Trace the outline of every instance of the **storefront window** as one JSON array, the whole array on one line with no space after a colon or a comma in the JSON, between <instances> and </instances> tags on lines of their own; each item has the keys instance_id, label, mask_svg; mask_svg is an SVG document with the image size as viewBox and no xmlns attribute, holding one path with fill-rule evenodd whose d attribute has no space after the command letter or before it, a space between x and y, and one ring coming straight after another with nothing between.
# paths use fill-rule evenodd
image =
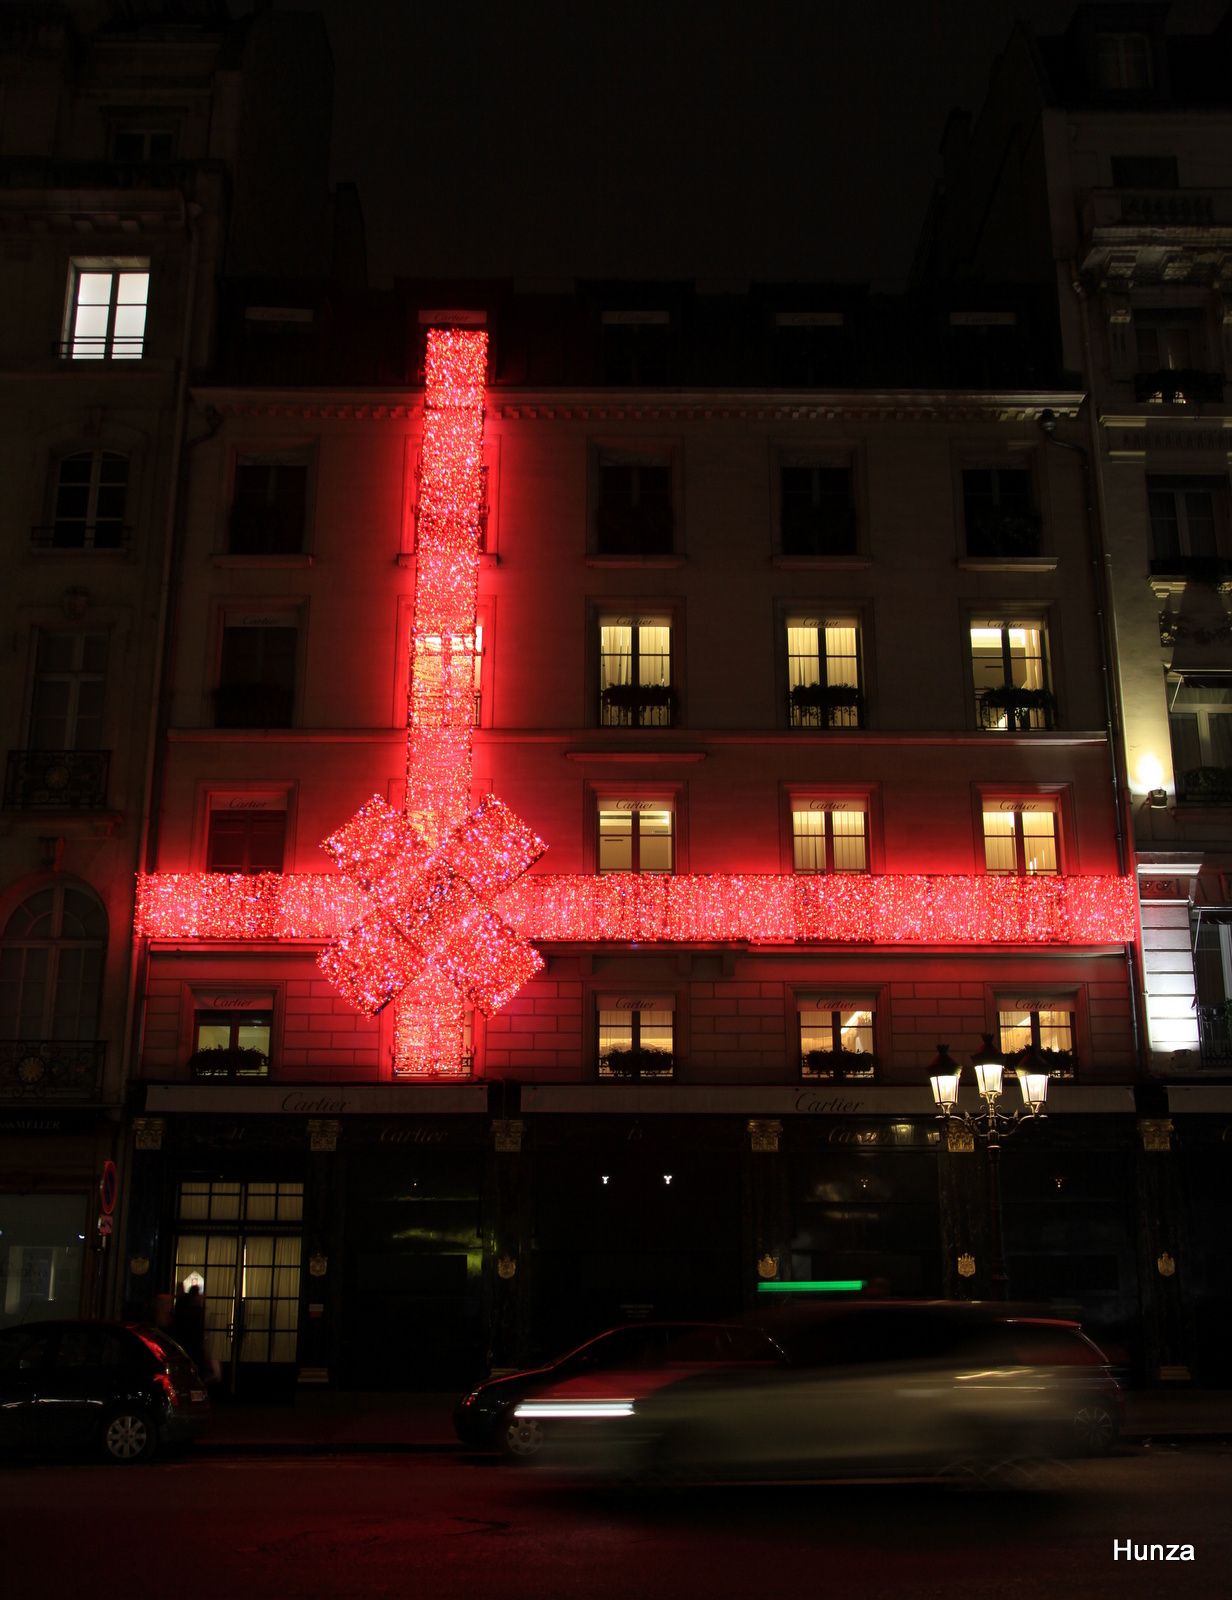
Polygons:
<instances>
[{"instance_id":1,"label":"storefront window","mask_svg":"<svg viewBox=\"0 0 1232 1600\"><path fill-rule=\"evenodd\" d=\"M0 1326L40 1320L74 1318L81 1314L80 1300L85 1251L85 1205L81 1195L12 1196L0 1195Z\"/></svg>"}]
</instances>

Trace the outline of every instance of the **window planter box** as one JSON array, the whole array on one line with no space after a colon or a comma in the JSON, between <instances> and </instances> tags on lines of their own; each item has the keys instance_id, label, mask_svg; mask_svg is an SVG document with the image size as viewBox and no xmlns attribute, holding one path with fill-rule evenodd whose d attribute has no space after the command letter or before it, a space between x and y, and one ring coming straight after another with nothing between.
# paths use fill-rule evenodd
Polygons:
<instances>
[{"instance_id":1,"label":"window planter box","mask_svg":"<svg viewBox=\"0 0 1232 1600\"><path fill-rule=\"evenodd\" d=\"M606 686L600 694L601 722L603 726L670 726L674 718L676 698L674 689L666 685L620 684Z\"/></svg>"},{"instance_id":2,"label":"window planter box","mask_svg":"<svg viewBox=\"0 0 1232 1600\"><path fill-rule=\"evenodd\" d=\"M975 557L1031 557L1040 555L1042 519L1038 512L1030 510L1005 510L988 506L966 514L966 539L968 555Z\"/></svg>"},{"instance_id":3,"label":"window planter box","mask_svg":"<svg viewBox=\"0 0 1232 1600\"><path fill-rule=\"evenodd\" d=\"M1011 1063L1014 1068L1021 1068L1034 1072L1041 1072L1054 1079L1073 1080L1076 1075L1077 1060L1073 1051L1045 1048L1024 1050L1012 1059Z\"/></svg>"},{"instance_id":4,"label":"window planter box","mask_svg":"<svg viewBox=\"0 0 1232 1600\"><path fill-rule=\"evenodd\" d=\"M618 1049L609 1051L599 1058L599 1074L601 1079L621 1081L660 1081L672 1078L674 1071L674 1057L671 1052L659 1050L647 1050Z\"/></svg>"},{"instance_id":5,"label":"window planter box","mask_svg":"<svg viewBox=\"0 0 1232 1600\"><path fill-rule=\"evenodd\" d=\"M868 1082L876 1079L877 1061L875 1056L869 1053L841 1049L837 1050L811 1050L805 1053L802 1062L802 1076L811 1081L857 1081Z\"/></svg>"},{"instance_id":6,"label":"window planter box","mask_svg":"<svg viewBox=\"0 0 1232 1600\"><path fill-rule=\"evenodd\" d=\"M1054 723L1056 707L1055 696L1048 690L1006 686L983 690L978 697L981 727L999 731L1027 731L1051 728ZM1003 717L1006 723L1006 730L998 729Z\"/></svg>"},{"instance_id":7,"label":"window planter box","mask_svg":"<svg viewBox=\"0 0 1232 1600\"><path fill-rule=\"evenodd\" d=\"M863 702L861 689L853 686L817 684L813 685L798 685L789 691L789 722L792 727L826 727L831 728L858 727L862 726Z\"/></svg>"},{"instance_id":8,"label":"window planter box","mask_svg":"<svg viewBox=\"0 0 1232 1600\"><path fill-rule=\"evenodd\" d=\"M269 1074L269 1057L253 1048L220 1046L197 1050L188 1057L188 1064L194 1081L222 1080L231 1081L249 1078L267 1078Z\"/></svg>"}]
</instances>

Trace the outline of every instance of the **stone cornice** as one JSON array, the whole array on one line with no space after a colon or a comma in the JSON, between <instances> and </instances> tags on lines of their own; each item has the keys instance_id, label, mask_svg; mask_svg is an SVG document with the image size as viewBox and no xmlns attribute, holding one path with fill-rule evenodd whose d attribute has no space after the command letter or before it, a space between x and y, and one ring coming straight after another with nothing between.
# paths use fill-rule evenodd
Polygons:
<instances>
[{"instance_id":1,"label":"stone cornice","mask_svg":"<svg viewBox=\"0 0 1232 1600\"><path fill-rule=\"evenodd\" d=\"M788 424L805 423L922 421L1023 423L1036 421L1045 409L1063 418L1075 417L1084 397L1082 391L853 390L779 391L747 389L656 391L492 388L488 390L487 417L494 421L683 423L729 421ZM227 417L403 423L418 421L422 414L422 392L415 390L234 388L197 385L192 390L194 401Z\"/></svg>"}]
</instances>

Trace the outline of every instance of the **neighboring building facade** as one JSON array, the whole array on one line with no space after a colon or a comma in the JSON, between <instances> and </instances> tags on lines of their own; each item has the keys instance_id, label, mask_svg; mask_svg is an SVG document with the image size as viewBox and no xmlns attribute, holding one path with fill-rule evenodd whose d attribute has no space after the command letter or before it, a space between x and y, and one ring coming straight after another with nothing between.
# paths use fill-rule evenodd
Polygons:
<instances>
[{"instance_id":1,"label":"neighboring building facade","mask_svg":"<svg viewBox=\"0 0 1232 1600\"><path fill-rule=\"evenodd\" d=\"M1147 1070L1168 1088L1152 1109L1172 1125L1152 1132L1174 1151L1162 1187L1173 1194L1177 1248L1171 1251L1194 1368L1214 1374L1232 1277L1227 1241L1232 1201L1225 1147L1232 1121L1232 893L1232 626L1227 603L1232 561L1229 485L1232 420L1226 385L1232 351L1232 103L1226 67L1232 56L1232 12L1209 34L1170 33L1166 4L1079 5L1064 36L1043 38L1018 28L994 71L985 107L973 129L956 117L942 146L946 169L920 253L921 279L1051 284L1060 357L1091 397L1082 428L1059 426L1055 438L1086 447L1103 547L1123 746L1121 765L1142 904L1142 1006Z\"/></svg>"},{"instance_id":2,"label":"neighboring building facade","mask_svg":"<svg viewBox=\"0 0 1232 1600\"><path fill-rule=\"evenodd\" d=\"M281 13L231 25L221 4L7 5L0 16L0 371L4 545L0 607L8 650L3 709L4 787L0 834L0 1323L114 1305L113 1228L121 1221L97 1200L104 1162L122 1159L126 1075L137 1016L132 931L134 873L142 863L158 744L155 737L183 453L202 423L189 417L188 380L212 358L217 279L228 270L287 272L329 241L321 139L328 137L329 54L319 22ZM277 158L258 108L298 86L316 96L283 131L304 133L302 183L281 215L259 220L252 190ZM293 37L295 67L276 59ZM296 232L307 257L291 254Z\"/></svg>"},{"instance_id":3,"label":"neighboring building facade","mask_svg":"<svg viewBox=\"0 0 1232 1600\"><path fill-rule=\"evenodd\" d=\"M1020 1133L1005 1175L1012 1292L1074 1306L1155 1367L1166 1355L1134 1117L1133 902L1123 885L1081 465L1046 444L1044 412L1074 424L1082 393L1050 381L1035 339L989 351L984 301L886 303L816 286L713 297L676 285L589 285L548 297L491 286L405 285L379 308L380 360L403 351L402 383L198 386L193 411L222 421L192 457L158 848L141 923L148 942L130 1255L155 1267L128 1285L131 1304L200 1272L215 1350L241 1392L314 1381L356 1386L465 1378L626 1316L739 1313L772 1281L877 1278L904 1295L989 1293L991 1268L981 1161L943 1143L926 1082L942 1042L964 1062L989 1032L1006 1053L1039 1050L1054 1079L1048 1121ZM348 902L321 845L373 792L401 808L423 454L422 338L437 323L489 333L482 562L474 650L473 798L493 792L547 842L547 854L503 903L547 963L441 1073L400 1078L392 1012L366 1019L341 998L314 960ZM1021 295L1015 328L1029 331L1036 311Z\"/></svg>"}]
</instances>

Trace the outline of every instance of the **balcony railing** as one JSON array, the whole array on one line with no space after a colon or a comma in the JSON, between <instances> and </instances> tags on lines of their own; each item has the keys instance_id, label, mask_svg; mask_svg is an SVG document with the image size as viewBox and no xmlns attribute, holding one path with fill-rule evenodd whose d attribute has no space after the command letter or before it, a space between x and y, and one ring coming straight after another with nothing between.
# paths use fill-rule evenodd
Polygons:
<instances>
[{"instance_id":1,"label":"balcony railing","mask_svg":"<svg viewBox=\"0 0 1232 1600\"><path fill-rule=\"evenodd\" d=\"M1232 804L1232 768L1205 766L1183 772L1180 777L1180 798L1188 802L1219 804Z\"/></svg>"},{"instance_id":2,"label":"balcony railing","mask_svg":"<svg viewBox=\"0 0 1232 1600\"><path fill-rule=\"evenodd\" d=\"M1135 402L1142 404L1157 403L1177 404L1222 403L1224 384L1222 372L1196 369L1158 369L1134 373L1133 381Z\"/></svg>"},{"instance_id":3,"label":"balcony railing","mask_svg":"<svg viewBox=\"0 0 1232 1600\"><path fill-rule=\"evenodd\" d=\"M863 708L862 693L858 687L850 685L805 684L796 686L790 690L788 698L788 721L790 727L827 729L858 728L863 725Z\"/></svg>"},{"instance_id":4,"label":"balcony railing","mask_svg":"<svg viewBox=\"0 0 1232 1600\"><path fill-rule=\"evenodd\" d=\"M1153 555L1150 560L1150 569L1152 576L1185 579L1200 583L1215 584L1232 579L1232 556L1171 554L1167 555Z\"/></svg>"},{"instance_id":5,"label":"balcony railing","mask_svg":"<svg viewBox=\"0 0 1232 1600\"><path fill-rule=\"evenodd\" d=\"M106 1041L67 1041L49 1040L0 1040L0 1102L63 1102L92 1103L101 1100Z\"/></svg>"},{"instance_id":6,"label":"balcony railing","mask_svg":"<svg viewBox=\"0 0 1232 1600\"><path fill-rule=\"evenodd\" d=\"M1232 1009L1228 1002L1216 1005L1201 1005L1197 1007L1200 1061L1204 1065L1232 1068Z\"/></svg>"},{"instance_id":7,"label":"balcony railing","mask_svg":"<svg viewBox=\"0 0 1232 1600\"><path fill-rule=\"evenodd\" d=\"M599 1056L599 1077L604 1080L629 1082L662 1081L671 1080L674 1074L674 1056L670 1051L650 1049L612 1049Z\"/></svg>"},{"instance_id":8,"label":"balcony railing","mask_svg":"<svg viewBox=\"0 0 1232 1600\"><path fill-rule=\"evenodd\" d=\"M5 808L12 809L61 812L104 809L106 805L110 750L15 750L8 753L4 799Z\"/></svg>"},{"instance_id":9,"label":"balcony railing","mask_svg":"<svg viewBox=\"0 0 1232 1600\"><path fill-rule=\"evenodd\" d=\"M1055 719L1055 700L1050 691L1007 686L988 689L977 695L977 709L980 728L991 731L1036 731L1052 729Z\"/></svg>"},{"instance_id":10,"label":"balcony railing","mask_svg":"<svg viewBox=\"0 0 1232 1600\"><path fill-rule=\"evenodd\" d=\"M600 725L606 727L667 727L673 724L675 709L675 691L666 685L617 684L604 687L600 694Z\"/></svg>"},{"instance_id":11,"label":"balcony railing","mask_svg":"<svg viewBox=\"0 0 1232 1600\"><path fill-rule=\"evenodd\" d=\"M238 1081L269 1078L269 1056L253 1048L235 1047L207 1047L194 1052L189 1056L188 1063L194 1081Z\"/></svg>"},{"instance_id":12,"label":"balcony railing","mask_svg":"<svg viewBox=\"0 0 1232 1600\"><path fill-rule=\"evenodd\" d=\"M191 181L196 164L184 162L140 162L63 160L33 156L11 156L0 163L0 188L17 189L59 189L63 190L120 189L166 190L182 188Z\"/></svg>"},{"instance_id":13,"label":"balcony railing","mask_svg":"<svg viewBox=\"0 0 1232 1600\"><path fill-rule=\"evenodd\" d=\"M809 1081L854 1082L870 1082L876 1079L877 1063L875 1056L870 1053L845 1049L833 1050L814 1049L805 1052L802 1062L802 1077Z\"/></svg>"},{"instance_id":14,"label":"balcony railing","mask_svg":"<svg viewBox=\"0 0 1232 1600\"><path fill-rule=\"evenodd\" d=\"M38 550L92 551L102 550L111 551L127 550L131 546L132 532L131 526L109 521L90 523L64 523L34 526L31 530L31 548Z\"/></svg>"},{"instance_id":15,"label":"balcony railing","mask_svg":"<svg viewBox=\"0 0 1232 1600\"><path fill-rule=\"evenodd\" d=\"M1232 189L1110 189L1092 191L1086 205L1086 229L1141 225L1153 228L1207 227L1232 223Z\"/></svg>"}]
</instances>

